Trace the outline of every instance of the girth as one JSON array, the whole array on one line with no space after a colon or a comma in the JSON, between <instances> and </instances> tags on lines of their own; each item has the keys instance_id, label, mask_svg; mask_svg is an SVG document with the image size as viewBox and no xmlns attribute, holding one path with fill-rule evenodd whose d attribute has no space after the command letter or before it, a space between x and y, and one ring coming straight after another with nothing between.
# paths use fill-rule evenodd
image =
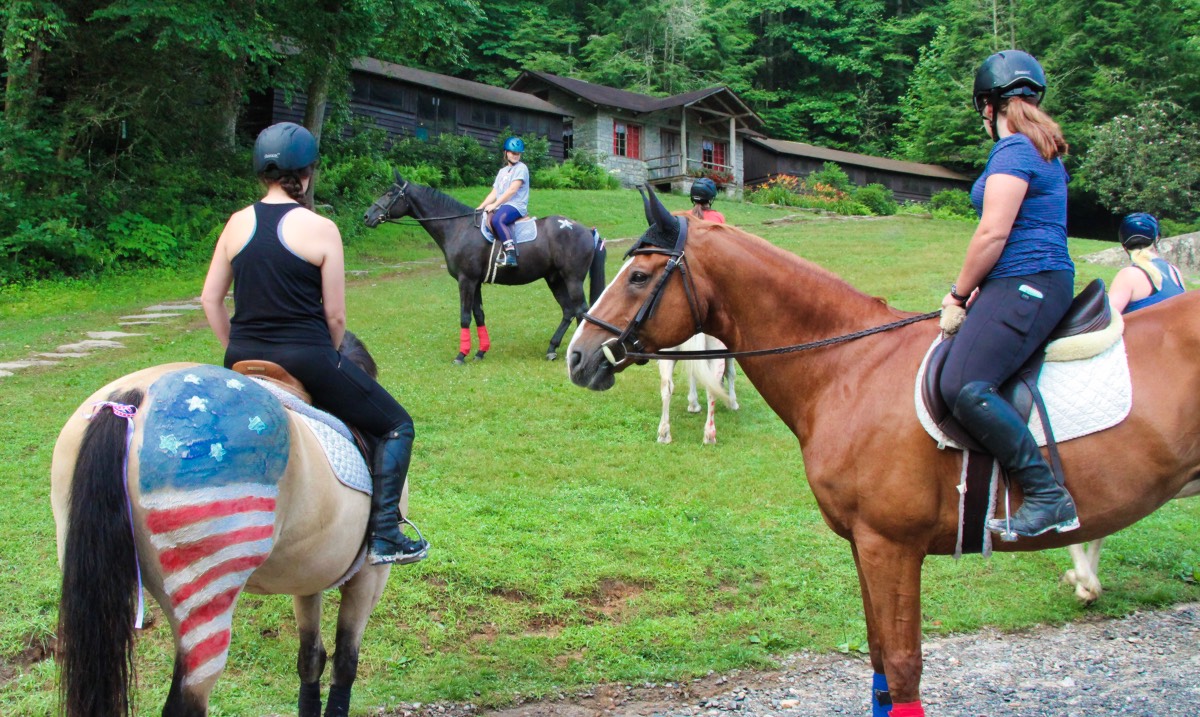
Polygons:
<instances>
[{"instance_id":1,"label":"girth","mask_svg":"<svg viewBox=\"0 0 1200 717\"><path fill-rule=\"evenodd\" d=\"M932 419L950 439L970 450L984 452L978 444L959 424L941 394L940 381L945 361L954 337L950 336L937 345L932 352L927 363L921 388L923 400ZM1064 338L1101 330L1109 326L1112 318L1103 280L1095 279L1076 296L1062 319L1046 340L1046 344ZM1035 394L1037 380L1046 356L1044 344L1022 367L999 388L1000 395L1012 405L1024 420L1028 421L1036 402L1041 399ZM1051 435L1049 425L1044 425L1048 439ZM1043 422L1048 422L1048 418L1042 415Z\"/></svg>"},{"instance_id":2,"label":"girth","mask_svg":"<svg viewBox=\"0 0 1200 717\"><path fill-rule=\"evenodd\" d=\"M311 396L301 381L292 375L282 365L266 360L253 359L235 362L231 369L237 373L269 382L301 400L308 405L313 405ZM370 467L373 452L372 445L358 428L343 421L355 440L356 446Z\"/></svg>"}]
</instances>

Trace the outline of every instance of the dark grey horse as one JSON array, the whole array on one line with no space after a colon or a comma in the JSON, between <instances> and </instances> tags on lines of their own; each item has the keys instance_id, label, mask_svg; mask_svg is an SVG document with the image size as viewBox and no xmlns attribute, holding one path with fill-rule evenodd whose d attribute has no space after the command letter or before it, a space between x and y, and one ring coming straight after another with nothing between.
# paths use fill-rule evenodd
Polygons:
<instances>
[{"instance_id":1,"label":"dark grey horse","mask_svg":"<svg viewBox=\"0 0 1200 717\"><path fill-rule=\"evenodd\" d=\"M522 285L544 278L562 310L562 320L550 340L546 355L548 361L557 358L557 349L572 320L578 321L604 289L606 250L593 229L561 216L549 216L537 220L538 235L536 241L519 244L519 263L517 267L494 267L496 247L483 239L475 210L432 188L404 181L396 171L394 185L370 206L364 215L366 226L374 228L382 222L408 216L416 219L433 238L444 254L448 273L458 281L460 298L460 326L464 336L455 363L463 363L470 348L469 328L473 317L478 329L486 327L480 286L485 282L508 285ZM480 332L481 345L474 358L482 360L488 348L486 330ZM583 283L585 277L589 278L590 302L584 298Z\"/></svg>"}]
</instances>

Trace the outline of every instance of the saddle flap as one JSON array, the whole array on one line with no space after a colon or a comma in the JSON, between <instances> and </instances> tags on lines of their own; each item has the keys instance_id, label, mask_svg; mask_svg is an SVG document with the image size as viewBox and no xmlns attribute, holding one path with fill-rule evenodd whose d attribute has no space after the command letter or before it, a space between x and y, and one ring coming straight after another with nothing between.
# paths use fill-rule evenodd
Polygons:
<instances>
[{"instance_id":1,"label":"saddle flap","mask_svg":"<svg viewBox=\"0 0 1200 717\"><path fill-rule=\"evenodd\" d=\"M280 365L270 361L257 359L238 361L232 366L232 370L240 374L269 381L309 405L313 403L311 397L301 382Z\"/></svg>"}]
</instances>

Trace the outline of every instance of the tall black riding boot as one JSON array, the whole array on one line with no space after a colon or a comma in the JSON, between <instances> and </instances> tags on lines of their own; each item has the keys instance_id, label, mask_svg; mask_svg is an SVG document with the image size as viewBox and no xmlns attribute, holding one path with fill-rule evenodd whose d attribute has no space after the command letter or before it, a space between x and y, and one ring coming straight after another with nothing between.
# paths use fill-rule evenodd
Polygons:
<instances>
[{"instance_id":1,"label":"tall black riding boot","mask_svg":"<svg viewBox=\"0 0 1200 717\"><path fill-rule=\"evenodd\" d=\"M961 389L953 407L953 415L968 432L999 461L1009 478L1020 483L1025 499L1010 521L990 520L987 527L990 531L1003 533L1010 529L1019 536L1035 537L1051 530L1066 532L1080 527L1075 506L1067 490L1058 484L1049 466L1043 458L1034 438L1014 408L998 394L995 386L985 382L972 382Z\"/></svg>"},{"instance_id":2,"label":"tall black riding boot","mask_svg":"<svg viewBox=\"0 0 1200 717\"><path fill-rule=\"evenodd\" d=\"M369 527L370 533L368 558L372 564L391 563L405 564L417 562L426 557L429 545L423 538L411 539L400 530L400 517L399 504L406 480L411 454L411 448L414 435L413 427L409 424L387 434L381 440L376 448L372 465L373 491Z\"/></svg>"},{"instance_id":3,"label":"tall black riding boot","mask_svg":"<svg viewBox=\"0 0 1200 717\"><path fill-rule=\"evenodd\" d=\"M517 252L514 242L510 241L505 241L502 246L503 250L503 254L497 258L496 262L498 266L515 267L518 265Z\"/></svg>"}]
</instances>

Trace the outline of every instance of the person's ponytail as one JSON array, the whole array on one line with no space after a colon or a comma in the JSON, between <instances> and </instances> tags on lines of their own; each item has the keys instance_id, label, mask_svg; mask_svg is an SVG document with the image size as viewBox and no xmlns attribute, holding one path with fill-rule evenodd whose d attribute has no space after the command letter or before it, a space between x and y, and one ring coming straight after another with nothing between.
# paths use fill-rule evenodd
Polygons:
<instances>
[{"instance_id":1,"label":"person's ponytail","mask_svg":"<svg viewBox=\"0 0 1200 717\"><path fill-rule=\"evenodd\" d=\"M311 201L304 191L303 180L313 175L313 167L309 166L299 170L281 171L273 168L261 174L260 179L266 183L278 183L288 196L305 208L312 210L313 206Z\"/></svg>"},{"instance_id":2,"label":"person's ponytail","mask_svg":"<svg viewBox=\"0 0 1200 717\"><path fill-rule=\"evenodd\" d=\"M1014 133L1023 134L1030 139L1041 156L1048 161L1066 154L1070 148L1063 136L1060 126L1044 111L1036 104L1021 97L1012 97L1005 102L1003 109L1007 122L1008 129Z\"/></svg>"},{"instance_id":3,"label":"person's ponytail","mask_svg":"<svg viewBox=\"0 0 1200 717\"><path fill-rule=\"evenodd\" d=\"M1130 251L1130 257L1134 265L1145 271L1153 286L1156 292L1162 288L1163 276L1158 267L1152 262L1153 254L1150 247L1142 247Z\"/></svg>"}]
</instances>

